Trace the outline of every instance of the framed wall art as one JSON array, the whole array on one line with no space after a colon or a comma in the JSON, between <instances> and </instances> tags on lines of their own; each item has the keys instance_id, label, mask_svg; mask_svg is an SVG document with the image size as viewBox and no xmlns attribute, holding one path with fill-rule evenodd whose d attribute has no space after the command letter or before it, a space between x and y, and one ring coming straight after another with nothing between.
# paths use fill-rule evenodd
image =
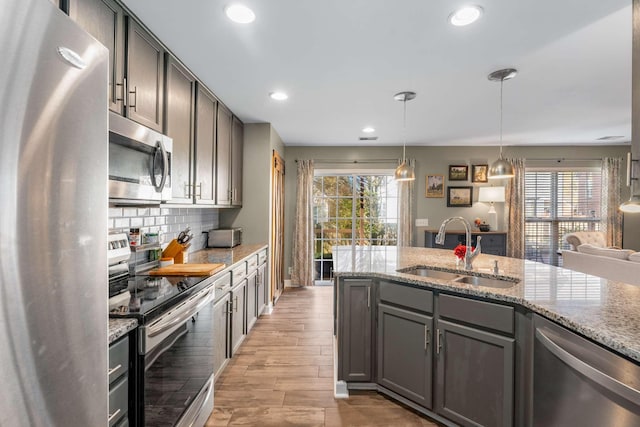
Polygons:
<instances>
[{"instance_id":1,"label":"framed wall art","mask_svg":"<svg viewBox=\"0 0 640 427\"><path fill-rule=\"evenodd\" d=\"M449 181L468 181L468 165L449 165Z\"/></svg>"},{"instance_id":2,"label":"framed wall art","mask_svg":"<svg viewBox=\"0 0 640 427\"><path fill-rule=\"evenodd\" d=\"M472 165L472 182L477 183L484 183L488 182L488 165L484 164L486 165Z\"/></svg>"},{"instance_id":3,"label":"framed wall art","mask_svg":"<svg viewBox=\"0 0 640 427\"><path fill-rule=\"evenodd\" d=\"M444 175L426 175L426 187L425 198L444 198Z\"/></svg>"},{"instance_id":4,"label":"framed wall art","mask_svg":"<svg viewBox=\"0 0 640 427\"><path fill-rule=\"evenodd\" d=\"M471 207L472 205L473 186L454 187L450 186L447 189L447 207Z\"/></svg>"}]
</instances>

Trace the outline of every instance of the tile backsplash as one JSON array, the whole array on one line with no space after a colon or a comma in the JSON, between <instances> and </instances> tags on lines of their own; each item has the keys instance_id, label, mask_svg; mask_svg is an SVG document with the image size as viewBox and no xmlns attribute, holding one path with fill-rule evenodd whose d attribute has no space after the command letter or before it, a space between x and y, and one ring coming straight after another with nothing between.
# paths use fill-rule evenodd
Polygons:
<instances>
[{"instance_id":1,"label":"tile backsplash","mask_svg":"<svg viewBox=\"0 0 640 427\"><path fill-rule=\"evenodd\" d=\"M207 237L203 232L219 227L219 213L217 209L211 208L183 208L161 207L109 207L109 226L110 232L124 232L128 233L130 228L140 228L141 235L151 232L159 233L163 248L173 239L178 237L179 232L189 226L194 236L188 252L192 252L206 247Z\"/></svg>"}]
</instances>

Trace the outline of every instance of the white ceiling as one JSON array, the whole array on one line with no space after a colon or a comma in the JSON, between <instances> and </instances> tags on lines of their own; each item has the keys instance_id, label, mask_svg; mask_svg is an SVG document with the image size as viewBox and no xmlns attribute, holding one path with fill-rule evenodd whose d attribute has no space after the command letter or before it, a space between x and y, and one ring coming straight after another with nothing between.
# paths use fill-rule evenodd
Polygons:
<instances>
[{"instance_id":1,"label":"white ceiling","mask_svg":"<svg viewBox=\"0 0 640 427\"><path fill-rule=\"evenodd\" d=\"M516 78L504 83L504 145L603 144L597 138L616 134L625 138L604 144L619 144L631 140L631 0L477 0L484 10L483 18L468 27L451 27L446 18L457 7L467 2L456 0L238 0L253 9L257 17L253 24L241 25L228 21L222 8L232 0L125 0L125 4L245 123L271 122L286 145L370 145L357 141L364 126L376 127L377 145L402 145L402 103L392 99L396 92L410 90L417 92L416 99L407 103L407 145L496 145L499 138L499 84L486 79L491 71L512 66L520 71ZM267 93L281 89L289 94L289 101L272 101Z\"/></svg>"}]
</instances>

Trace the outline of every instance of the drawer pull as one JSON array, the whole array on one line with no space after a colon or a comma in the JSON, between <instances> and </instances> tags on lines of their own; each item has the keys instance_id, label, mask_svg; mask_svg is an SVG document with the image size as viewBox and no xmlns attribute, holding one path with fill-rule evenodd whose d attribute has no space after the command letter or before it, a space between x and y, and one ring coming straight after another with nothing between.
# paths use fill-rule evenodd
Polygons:
<instances>
[{"instance_id":1,"label":"drawer pull","mask_svg":"<svg viewBox=\"0 0 640 427\"><path fill-rule=\"evenodd\" d=\"M110 368L108 371L108 376L110 376L115 372L119 370L122 366L123 365L119 364L113 368Z\"/></svg>"},{"instance_id":2,"label":"drawer pull","mask_svg":"<svg viewBox=\"0 0 640 427\"><path fill-rule=\"evenodd\" d=\"M113 414L109 414L108 420L109 424L121 411L121 409L119 407Z\"/></svg>"}]
</instances>

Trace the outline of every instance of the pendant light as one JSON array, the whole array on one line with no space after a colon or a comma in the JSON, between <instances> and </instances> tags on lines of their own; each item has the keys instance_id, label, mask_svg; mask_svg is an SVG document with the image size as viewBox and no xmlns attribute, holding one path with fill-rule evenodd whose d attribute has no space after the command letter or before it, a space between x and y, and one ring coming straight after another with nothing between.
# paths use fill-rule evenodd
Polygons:
<instances>
[{"instance_id":1,"label":"pendant light","mask_svg":"<svg viewBox=\"0 0 640 427\"><path fill-rule=\"evenodd\" d=\"M634 193L635 185L634 181L638 181L638 179L635 175L634 170L634 162L638 162L638 160L632 158L632 151L627 154L627 186L630 187L631 196L629 200L621 204L619 208L622 212L627 213L640 213L640 195Z\"/></svg>"},{"instance_id":2,"label":"pendant light","mask_svg":"<svg viewBox=\"0 0 640 427\"><path fill-rule=\"evenodd\" d=\"M512 68L508 68L495 71L488 75L488 79L492 81L500 81L500 150L499 159L494 162L490 167L488 173L488 179L498 179L511 178L515 176L514 168L512 164L503 158L503 148L502 144L503 132L503 84L505 80L509 80L516 76L517 70Z\"/></svg>"},{"instance_id":3,"label":"pendant light","mask_svg":"<svg viewBox=\"0 0 640 427\"><path fill-rule=\"evenodd\" d=\"M404 91L404 92L400 92L394 95L394 100L401 101L403 102L403 153L402 162L395 171L394 176L395 180L400 181L410 181L415 180L414 168L407 163L405 153L406 155L406 102L416 98L416 92Z\"/></svg>"}]
</instances>

